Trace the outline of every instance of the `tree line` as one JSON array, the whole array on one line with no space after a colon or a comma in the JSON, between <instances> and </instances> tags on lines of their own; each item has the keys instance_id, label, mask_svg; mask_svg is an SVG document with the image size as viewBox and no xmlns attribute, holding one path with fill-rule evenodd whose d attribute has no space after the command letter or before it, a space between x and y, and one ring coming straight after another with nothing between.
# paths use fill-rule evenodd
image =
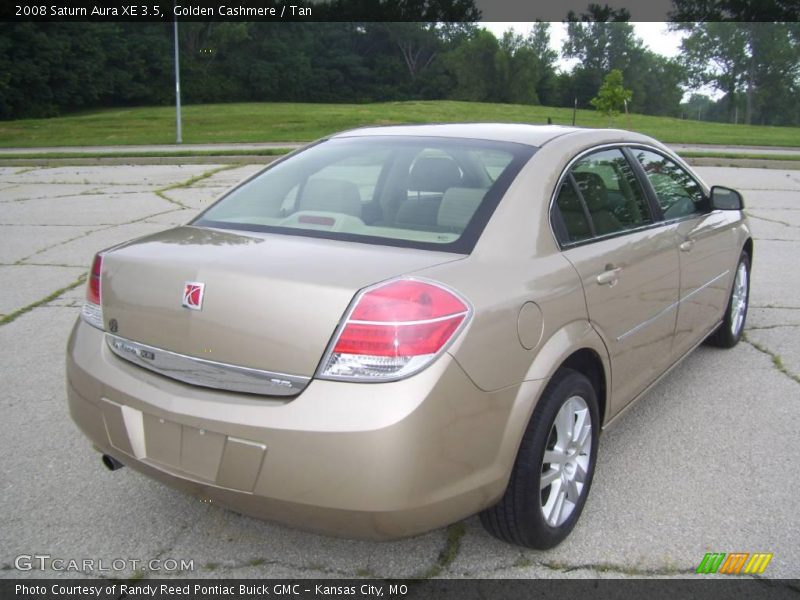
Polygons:
<instances>
[{"instance_id":1,"label":"tree line","mask_svg":"<svg viewBox=\"0 0 800 600\"><path fill-rule=\"evenodd\" d=\"M681 58L669 59L649 51L637 36L626 11L591 5L587 13L567 16L567 36L560 55L578 62L569 73L557 69L559 54L550 47L551 24L537 22L526 37L509 31L499 38L472 22L240 22L180 22L180 44L182 99L186 103L249 102L309 102L354 103L423 99L446 99L591 108L606 75L616 69L622 73L625 88L630 91L629 111L638 113L778 125L800 123L800 28L797 23L675 22L672 27L686 32ZM46 117L89 108L170 104L174 101L172 23L0 23L0 119ZM697 94L682 104L685 87L711 86L723 94L718 102ZM475 18L474 8L462 1L466 17Z\"/></svg>"}]
</instances>

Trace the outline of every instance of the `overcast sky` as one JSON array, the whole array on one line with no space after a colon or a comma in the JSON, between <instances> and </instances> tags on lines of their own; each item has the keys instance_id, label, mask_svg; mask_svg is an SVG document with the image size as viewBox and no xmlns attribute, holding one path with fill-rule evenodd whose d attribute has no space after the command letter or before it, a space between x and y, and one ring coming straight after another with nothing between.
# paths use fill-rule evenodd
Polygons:
<instances>
[{"instance_id":1,"label":"overcast sky","mask_svg":"<svg viewBox=\"0 0 800 600\"><path fill-rule=\"evenodd\" d=\"M680 44L683 34L679 32L669 32L667 24L662 22L633 22L636 36L642 39L644 45L656 53L669 57L677 56L680 52ZM529 33L533 25L532 23L509 22L481 22L480 25L489 30L499 39L506 30L511 29L525 36ZM550 31L551 47L560 54L563 42L566 37L566 25L561 22L551 23ZM559 59L558 66L563 70L570 70L576 61Z\"/></svg>"},{"instance_id":2,"label":"overcast sky","mask_svg":"<svg viewBox=\"0 0 800 600\"><path fill-rule=\"evenodd\" d=\"M636 36L642 40L643 44L653 52L668 57L674 57L680 55L680 44L685 32L669 32L667 22L631 22L634 28ZM550 46L560 55L556 67L569 72L578 61L577 59L564 59L560 58L562 46L566 36L566 25L562 22L552 22L550 29ZM511 29L526 37L532 28L533 23L514 22L479 22L481 26L489 30L499 39L507 29ZM695 91L705 94L716 100L723 96L722 92L706 86L696 90L688 90L684 88L684 102Z\"/></svg>"}]
</instances>

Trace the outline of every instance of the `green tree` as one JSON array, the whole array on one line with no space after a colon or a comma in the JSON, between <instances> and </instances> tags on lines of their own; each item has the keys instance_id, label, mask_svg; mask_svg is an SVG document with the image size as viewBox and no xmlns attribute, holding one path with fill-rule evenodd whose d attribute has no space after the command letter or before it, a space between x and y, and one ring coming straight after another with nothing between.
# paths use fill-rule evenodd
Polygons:
<instances>
[{"instance_id":1,"label":"green tree","mask_svg":"<svg viewBox=\"0 0 800 600\"><path fill-rule=\"evenodd\" d=\"M448 67L454 75L456 84L451 96L455 99L472 101L491 102L499 101L502 94L498 80L497 71L496 57L500 49L498 41L492 33L486 30L479 30L473 38L464 41L449 53L447 59Z\"/></svg>"},{"instance_id":2,"label":"green tree","mask_svg":"<svg viewBox=\"0 0 800 600\"><path fill-rule=\"evenodd\" d=\"M726 22L702 22L698 23L683 23L672 26L688 33L681 43L682 52L681 61L688 74L689 85L696 89L707 85L725 93L728 99L730 116L733 121L736 95L743 87L747 79L748 58L747 53L747 38L745 28L736 23Z\"/></svg>"},{"instance_id":3,"label":"green tree","mask_svg":"<svg viewBox=\"0 0 800 600\"><path fill-rule=\"evenodd\" d=\"M633 112L655 115L676 116L680 115L680 103L684 94L682 85L685 80L685 72L681 65L675 60L664 57L645 49L633 56L628 69L622 73L627 86L633 93L633 97L628 109Z\"/></svg>"},{"instance_id":4,"label":"green tree","mask_svg":"<svg viewBox=\"0 0 800 600\"><path fill-rule=\"evenodd\" d=\"M550 24L545 22L535 22L528 37L528 43L537 63L538 79L536 85L536 93L539 100L542 104L549 105L557 104L556 62L559 54L550 47Z\"/></svg>"},{"instance_id":5,"label":"green tree","mask_svg":"<svg viewBox=\"0 0 800 600\"><path fill-rule=\"evenodd\" d=\"M131 104L169 97L171 92L168 65L170 38L166 27L160 24L138 24L134 35L130 36L129 24L103 23L49 23L22 22L0 24L0 119L54 116L66 111L93 107Z\"/></svg>"},{"instance_id":6,"label":"green tree","mask_svg":"<svg viewBox=\"0 0 800 600\"><path fill-rule=\"evenodd\" d=\"M495 56L495 75L498 86L497 97L502 102L522 104L539 104L536 87L538 82L540 65L534 52L528 40L519 34L515 34L510 30L504 33Z\"/></svg>"},{"instance_id":7,"label":"green tree","mask_svg":"<svg viewBox=\"0 0 800 600\"><path fill-rule=\"evenodd\" d=\"M751 38L751 60L749 64L749 77L747 86L746 108L751 114L751 122L761 124L778 124L795 125L800 124L800 23L750 23L749 27Z\"/></svg>"},{"instance_id":8,"label":"green tree","mask_svg":"<svg viewBox=\"0 0 800 600\"><path fill-rule=\"evenodd\" d=\"M606 5L589 4L587 12L578 16L570 10L567 17L567 36L562 49L565 58L578 58L585 69L598 73L607 72L612 69L624 69L627 65L631 54L641 47L641 42L635 37L633 26L628 22L630 15L626 9L613 10Z\"/></svg>"},{"instance_id":9,"label":"green tree","mask_svg":"<svg viewBox=\"0 0 800 600\"><path fill-rule=\"evenodd\" d=\"M609 118L609 123L611 123L624 107L626 102L630 101L632 96L631 90L625 88L623 84L623 75L621 70L617 69L613 69L605 78L597 96L590 101L591 105Z\"/></svg>"},{"instance_id":10,"label":"green tree","mask_svg":"<svg viewBox=\"0 0 800 600\"><path fill-rule=\"evenodd\" d=\"M798 5L796 0L763 0L759 2L745 2L741 0L674 0L675 8L670 17L674 22L671 28L688 33L683 42L683 62L689 74L689 83L695 86L709 85L724 93L728 109L728 120L735 120L744 94L744 120L748 123L791 124L800 122L800 103L797 96L800 91L800 25L796 22Z\"/></svg>"},{"instance_id":11,"label":"green tree","mask_svg":"<svg viewBox=\"0 0 800 600\"><path fill-rule=\"evenodd\" d=\"M613 10L606 6L590 4L587 12L577 16L571 11L567 18L567 37L561 50L564 57L578 59L579 63L573 72L572 83L572 91L580 106L586 107L590 106L590 99L596 95L606 74L615 69L621 70L627 79L633 79L635 74L631 68L632 61L644 52L641 41L635 36L633 27L628 21L630 15L625 9Z\"/></svg>"},{"instance_id":12,"label":"green tree","mask_svg":"<svg viewBox=\"0 0 800 600\"><path fill-rule=\"evenodd\" d=\"M745 0L673 0L674 9L669 13L670 20L677 23L708 21L718 22L725 21L756 22L789 22L797 20L798 10L798 0L760 0L756 2Z\"/></svg>"}]
</instances>

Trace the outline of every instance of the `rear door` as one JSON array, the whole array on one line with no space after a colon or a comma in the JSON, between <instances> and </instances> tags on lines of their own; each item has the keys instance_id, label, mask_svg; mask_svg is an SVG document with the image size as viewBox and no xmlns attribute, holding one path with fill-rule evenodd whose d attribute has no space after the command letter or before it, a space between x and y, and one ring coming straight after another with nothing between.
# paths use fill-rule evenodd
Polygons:
<instances>
[{"instance_id":1,"label":"rear door","mask_svg":"<svg viewBox=\"0 0 800 600\"><path fill-rule=\"evenodd\" d=\"M646 195L624 153L618 147L590 153L575 162L561 184L554 208L554 223L560 234L564 255L574 266L582 280L590 320L607 345L612 365L612 403L609 407L609 417L617 412L658 376L670 364L670 354L675 325L679 283L679 263L672 229L658 224Z\"/></svg>"},{"instance_id":2,"label":"rear door","mask_svg":"<svg viewBox=\"0 0 800 600\"><path fill-rule=\"evenodd\" d=\"M689 172L667 156L649 149L631 148L630 152L641 165L652 188L665 220L674 229L680 264L680 301L677 310L677 323L671 359L675 360L704 338L723 316L730 289L733 275L730 259L735 253L736 236L728 225L730 216L721 211L709 212L707 199L702 187Z\"/></svg>"}]
</instances>

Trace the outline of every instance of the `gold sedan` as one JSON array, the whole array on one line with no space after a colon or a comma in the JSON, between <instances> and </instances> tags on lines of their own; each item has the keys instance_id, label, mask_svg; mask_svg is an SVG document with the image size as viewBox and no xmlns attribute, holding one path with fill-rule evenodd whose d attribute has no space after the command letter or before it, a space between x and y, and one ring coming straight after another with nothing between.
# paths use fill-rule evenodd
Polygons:
<instances>
[{"instance_id":1,"label":"gold sedan","mask_svg":"<svg viewBox=\"0 0 800 600\"><path fill-rule=\"evenodd\" d=\"M331 534L383 538L412 535L479 513L489 532L509 542L542 549L557 545L575 526L591 488L600 432L704 339L729 348L740 339L747 312L753 242L738 192L705 184L673 152L649 137L623 131L507 124L457 124L367 128L337 134L287 156L235 187L189 224L97 253L91 269L85 307L71 334L66 358L70 414L113 470L125 464L166 483L241 512Z\"/></svg>"}]
</instances>

